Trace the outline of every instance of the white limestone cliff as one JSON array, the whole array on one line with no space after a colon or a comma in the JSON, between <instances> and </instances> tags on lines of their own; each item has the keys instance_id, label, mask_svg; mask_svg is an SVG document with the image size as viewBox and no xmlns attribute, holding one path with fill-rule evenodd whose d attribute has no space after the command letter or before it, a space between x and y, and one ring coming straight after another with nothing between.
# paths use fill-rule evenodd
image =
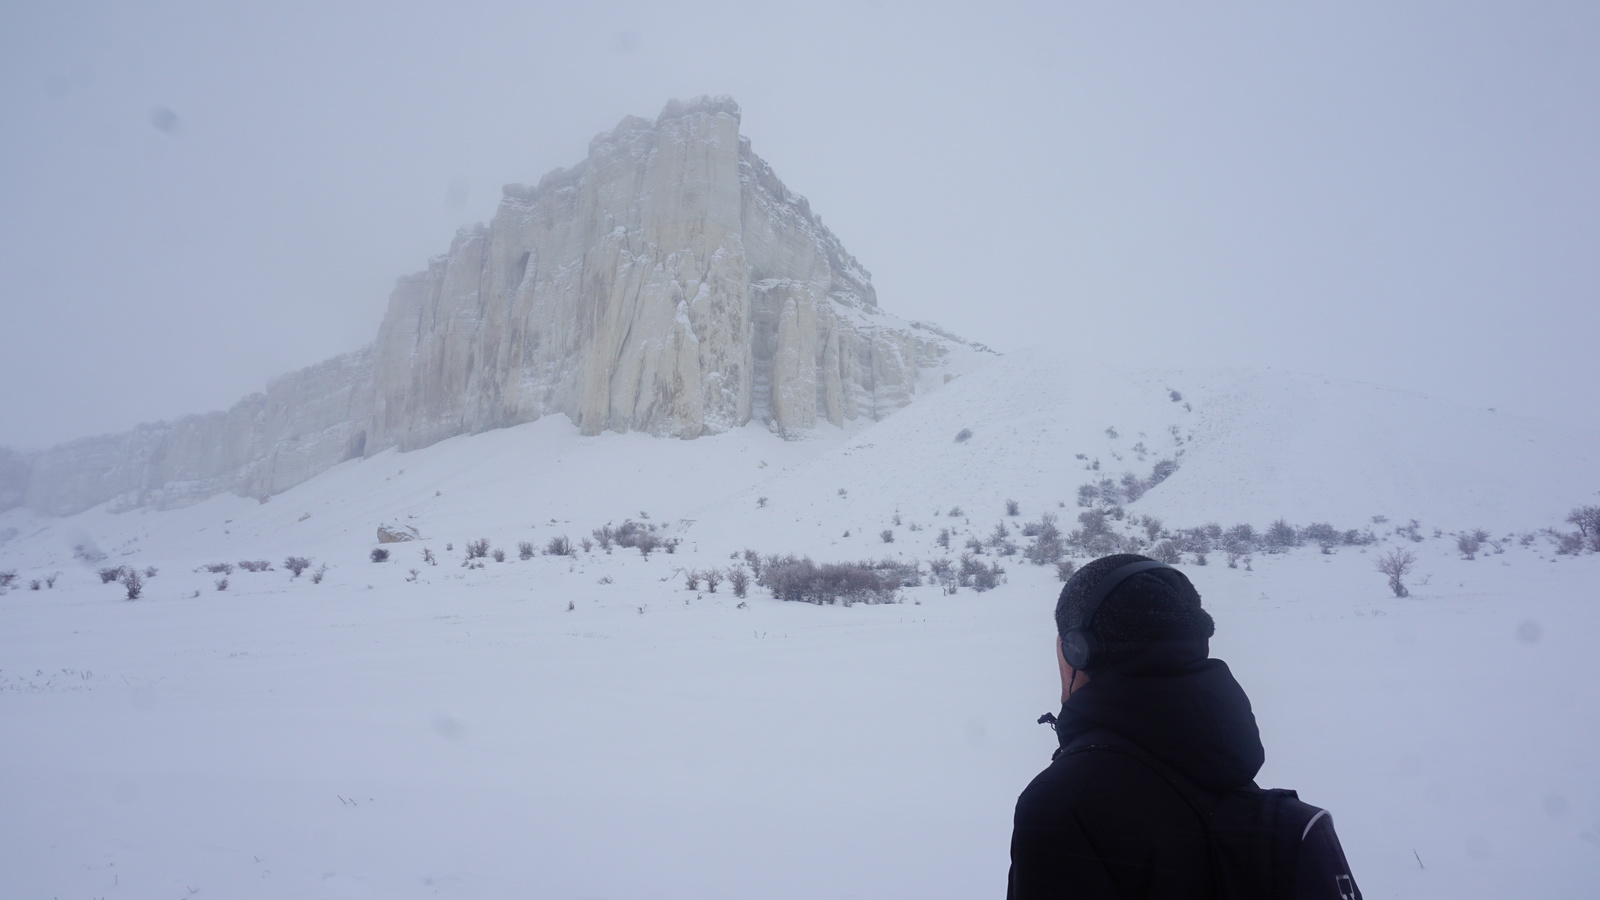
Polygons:
<instances>
[{"instance_id":1,"label":"white limestone cliff","mask_svg":"<svg viewBox=\"0 0 1600 900\"><path fill-rule=\"evenodd\" d=\"M373 346L284 377L229 410L141 427L127 434L81 439L38 453L0 458L0 509L22 504L44 513L67 514L113 499L121 505L178 506L224 490L268 497L346 459L563 414L585 433L640 431L663 437L694 438L757 421L790 438L819 425L882 419L984 349L936 329L900 320L879 310L870 276L800 197L791 193L739 133L740 112L728 97L669 103L654 122L632 117L592 141L583 163L547 174L536 186L509 185L491 222L459 232L448 253L432 260L426 271L399 280Z\"/></svg>"}]
</instances>

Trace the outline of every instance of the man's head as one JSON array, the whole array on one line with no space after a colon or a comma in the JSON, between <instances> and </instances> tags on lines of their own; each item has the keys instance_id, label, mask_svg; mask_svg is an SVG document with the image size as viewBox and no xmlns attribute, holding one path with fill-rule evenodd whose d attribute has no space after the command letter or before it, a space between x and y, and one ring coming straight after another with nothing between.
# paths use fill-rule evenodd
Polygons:
<instances>
[{"instance_id":1,"label":"man's head","mask_svg":"<svg viewBox=\"0 0 1600 900\"><path fill-rule=\"evenodd\" d=\"M1086 669L1092 673L1112 667L1136 655L1153 643L1208 639L1214 632L1214 622L1202 608L1200 596L1185 576L1174 568L1160 566L1137 572L1125 578L1103 598L1090 624L1088 607L1102 581L1124 566L1153 560L1136 554L1116 554L1095 560L1078 570L1064 585L1055 610L1058 641L1074 629L1091 625L1099 641L1094 660ZM1063 661L1063 679L1070 677Z\"/></svg>"}]
</instances>

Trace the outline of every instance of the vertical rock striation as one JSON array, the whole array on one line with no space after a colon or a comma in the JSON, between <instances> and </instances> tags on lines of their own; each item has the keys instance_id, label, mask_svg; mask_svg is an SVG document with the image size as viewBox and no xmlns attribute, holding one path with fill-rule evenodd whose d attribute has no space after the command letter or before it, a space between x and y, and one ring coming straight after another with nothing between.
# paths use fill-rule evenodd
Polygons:
<instances>
[{"instance_id":1,"label":"vertical rock striation","mask_svg":"<svg viewBox=\"0 0 1600 900\"><path fill-rule=\"evenodd\" d=\"M939 380L954 359L985 350L940 331L880 312L869 275L800 197L791 193L739 133L740 109L727 97L669 103L654 122L630 116L592 141L583 163L547 174L536 186L509 185L491 222L458 232L448 253L432 260L426 271L399 280L373 346L280 379L226 411L140 427L126 434L77 440L37 454L0 456L0 508L22 504L42 512L65 515L115 498L120 504L165 506L193 502L222 490L262 496L286 489L347 458L423 447L448 437L528 422L554 412L568 416L584 433L640 431L663 437L692 438L760 421L787 438L800 435L819 424L881 419Z\"/></svg>"}]
</instances>

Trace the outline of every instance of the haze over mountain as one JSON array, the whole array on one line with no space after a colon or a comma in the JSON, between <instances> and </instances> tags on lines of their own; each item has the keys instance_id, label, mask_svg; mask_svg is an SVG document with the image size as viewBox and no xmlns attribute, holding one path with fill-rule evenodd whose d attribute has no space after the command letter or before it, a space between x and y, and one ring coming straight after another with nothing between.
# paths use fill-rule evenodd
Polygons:
<instances>
[{"instance_id":1,"label":"haze over mountain","mask_svg":"<svg viewBox=\"0 0 1600 900\"><path fill-rule=\"evenodd\" d=\"M790 192L739 133L740 111L732 99L705 97L669 104L653 122L631 116L592 141L583 163L547 174L536 186L508 185L494 221L460 232L449 250L421 273L400 279L372 346L280 378L228 410L142 426L129 433L77 440L34 454L0 450L0 509L19 504L54 514L70 514L113 499L123 506L182 506L226 489L248 497L276 494L341 461L563 414L587 434L623 430L690 439L759 421L783 436L800 436L824 421L837 426L882 418L967 366L983 349L922 323L908 323L880 311L869 273L822 223L805 198Z\"/></svg>"}]
</instances>

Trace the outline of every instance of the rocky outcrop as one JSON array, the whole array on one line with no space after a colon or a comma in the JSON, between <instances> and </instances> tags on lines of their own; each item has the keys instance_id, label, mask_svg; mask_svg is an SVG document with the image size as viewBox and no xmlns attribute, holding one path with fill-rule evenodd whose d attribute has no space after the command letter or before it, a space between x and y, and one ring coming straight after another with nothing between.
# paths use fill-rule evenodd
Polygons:
<instances>
[{"instance_id":1,"label":"rocky outcrop","mask_svg":"<svg viewBox=\"0 0 1600 900\"><path fill-rule=\"evenodd\" d=\"M227 411L184 417L173 422L142 425L127 433L78 439L32 455L26 484L22 489L22 505L47 514L68 514L112 500L116 508L184 506L225 490L246 496L266 497L300 483L342 461L364 455L364 432L371 415L371 349L343 356L274 380L264 393L249 395Z\"/></svg>"},{"instance_id":2,"label":"rocky outcrop","mask_svg":"<svg viewBox=\"0 0 1600 900\"><path fill-rule=\"evenodd\" d=\"M594 141L583 164L547 175L537 186L509 185L491 223L459 233L449 253L397 287L374 350L378 381L373 446L420 447L449 436L565 413L586 433L635 430L684 439L725 430L756 418L789 435L826 421L839 425L860 418L876 419L910 402L922 370L937 368L956 341L912 328L879 312L869 274L739 134L739 110L730 100L701 98L688 104L669 104L655 122L630 117Z\"/></svg>"},{"instance_id":3,"label":"rocky outcrop","mask_svg":"<svg viewBox=\"0 0 1600 900\"><path fill-rule=\"evenodd\" d=\"M407 542L418 540L421 536L415 527L403 525L399 526L381 525L377 528L377 539L380 544L386 543Z\"/></svg>"},{"instance_id":4,"label":"rocky outcrop","mask_svg":"<svg viewBox=\"0 0 1600 900\"><path fill-rule=\"evenodd\" d=\"M275 494L343 460L392 448L415 449L452 436L528 422L549 414L566 414L583 432L636 431L688 439L760 421L783 436L799 436L823 421L837 425L882 418L941 380L953 358L984 350L936 329L914 326L879 311L870 277L802 198L790 192L739 133L740 112L729 98L701 98L668 105L654 122L632 117L592 141L583 163L547 174L536 186L509 185L492 222L459 232L448 253L431 261L426 271L399 280L373 346L278 380L228 411L140 427L129 433L74 441L31 456L0 457L0 508L20 502L45 513L70 513L113 499L124 505L171 506L227 490L250 496Z\"/></svg>"}]
</instances>

